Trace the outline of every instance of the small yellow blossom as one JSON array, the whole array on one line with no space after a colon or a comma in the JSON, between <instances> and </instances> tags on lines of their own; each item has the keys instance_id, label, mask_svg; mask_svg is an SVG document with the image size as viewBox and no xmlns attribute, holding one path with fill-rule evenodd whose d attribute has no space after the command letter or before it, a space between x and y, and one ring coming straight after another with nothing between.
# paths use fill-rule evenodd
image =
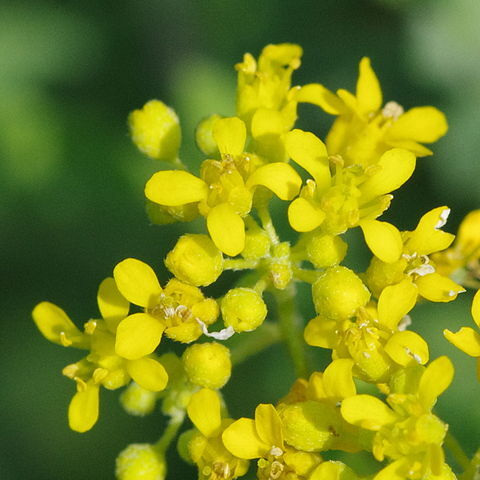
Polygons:
<instances>
[{"instance_id":1,"label":"small yellow blossom","mask_svg":"<svg viewBox=\"0 0 480 480\"><path fill-rule=\"evenodd\" d=\"M223 252L233 257L241 252L245 245L245 226L243 218L251 212L255 191L258 186L265 187L283 200L290 200L297 195L301 184L300 176L286 163L279 162L262 165L256 157L244 152L246 137L246 128L244 122L237 117L216 120L213 129L213 135L221 155L221 160L207 160L202 164L201 179L185 171L162 171L155 173L145 186L145 194L148 199L163 206L180 206L197 202L200 213L206 217L208 231L215 245Z\"/></svg>"},{"instance_id":2,"label":"small yellow blossom","mask_svg":"<svg viewBox=\"0 0 480 480\"><path fill-rule=\"evenodd\" d=\"M432 474L441 480L452 479L450 469L445 463L442 445L448 427L431 412L437 398L449 385L453 376L453 366L447 357L440 357L423 370L420 376L414 375L417 381L404 383L405 387L401 393L392 392L386 399L390 407L374 396L362 394L347 398L342 402L341 412L346 421L362 428L376 432L373 442L372 452L377 460L382 461L387 458L393 462L375 475L374 480L421 480Z\"/></svg>"},{"instance_id":3,"label":"small yellow blossom","mask_svg":"<svg viewBox=\"0 0 480 480\"><path fill-rule=\"evenodd\" d=\"M275 478L281 480L287 479L298 480L304 480L322 459L313 453L299 451L294 448L287 446L284 442L283 426L278 413L272 404L259 404L255 411L255 419L243 418L236 421L226 428L222 436L225 447L234 455L240 458L249 459L259 458L257 474L259 479L264 480Z\"/></svg>"},{"instance_id":4,"label":"small yellow blossom","mask_svg":"<svg viewBox=\"0 0 480 480\"><path fill-rule=\"evenodd\" d=\"M390 193L405 183L414 171L416 162L414 155L406 150L398 148L388 150L376 159L375 165L365 167L358 165L345 166L342 157L329 157L326 147L321 140L311 133L296 129L286 134L286 146L290 157L310 174L313 179L308 179L299 196L289 205L288 216L290 223L295 230L302 232L308 232L320 227L322 232L335 235L357 226L368 220L373 220L383 213L388 207L392 198ZM330 166L332 160L334 167L333 175Z\"/></svg>"},{"instance_id":5,"label":"small yellow blossom","mask_svg":"<svg viewBox=\"0 0 480 480\"><path fill-rule=\"evenodd\" d=\"M249 462L242 457L237 457L225 448L222 442L223 431L234 421L228 418L222 418L221 405L219 394L212 390L205 388L193 394L187 408L188 415L196 429L185 432L179 440L179 449L185 442L185 457L197 465L199 473L199 480L231 480L244 475L248 469Z\"/></svg>"},{"instance_id":6,"label":"small yellow blossom","mask_svg":"<svg viewBox=\"0 0 480 480\"><path fill-rule=\"evenodd\" d=\"M159 100L151 100L145 104L142 109L133 111L129 116L129 125L133 141L141 151L150 157L156 159L164 160L174 162L177 158L178 152L181 140L181 134L178 117L172 109Z\"/></svg>"},{"instance_id":7,"label":"small yellow blossom","mask_svg":"<svg viewBox=\"0 0 480 480\"><path fill-rule=\"evenodd\" d=\"M116 460L116 475L118 480L164 480L167 472L166 461L162 452L154 446L149 444L131 444L122 451L118 456Z\"/></svg>"},{"instance_id":8,"label":"small yellow blossom","mask_svg":"<svg viewBox=\"0 0 480 480\"><path fill-rule=\"evenodd\" d=\"M84 334L80 332L74 325L64 311L55 305L48 302L43 302L37 305L32 313L34 321L44 336L55 343L89 350L90 352L85 358L64 368L63 373L77 383L77 392L70 402L68 414L70 428L81 433L90 430L97 421L99 412L99 390L100 384L108 389L117 389L129 383L131 378L146 390L157 392L162 390L167 386L168 376L163 366L152 356L141 355L134 359L125 359L115 353L116 328L128 314L129 304L117 288L113 278L107 278L100 285L97 298L99 309L103 316L103 320L91 320L85 324Z\"/></svg>"},{"instance_id":9,"label":"small yellow blossom","mask_svg":"<svg viewBox=\"0 0 480 480\"><path fill-rule=\"evenodd\" d=\"M400 244L396 241L389 241L389 234L382 234L378 232L375 240L369 241L369 233L366 234L367 243L376 256L372 260L365 274L366 283L374 295L378 295L384 287L407 279L418 288L418 294L429 301L438 302L450 302L466 290L446 276L442 275L436 271L435 265L430 258L431 254L446 249L454 239L454 235L441 231L441 227L445 225L450 209L446 207L438 207L424 214L420 220L415 230L400 233L393 225L388 224L390 232L394 232L394 238L400 238Z\"/></svg>"},{"instance_id":10,"label":"small yellow blossom","mask_svg":"<svg viewBox=\"0 0 480 480\"><path fill-rule=\"evenodd\" d=\"M114 277L120 293L132 303L144 308L144 313L135 313L128 316L118 324L115 348L118 355L128 359L136 359L153 352L159 344L163 333L174 340L186 343L192 342L201 336L202 332L199 321L207 325L214 323L218 315L218 306L214 299L206 299L198 288L183 283L174 278L162 289L152 268L143 262L130 258L119 263L114 269Z\"/></svg>"},{"instance_id":11,"label":"small yellow blossom","mask_svg":"<svg viewBox=\"0 0 480 480\"><path fill-rule=\"evenodd\" d=\"M351 358L355 363L355 373L361 378L370 382L385 382L392 373L402 367L426 363L429 357L428 344L415 332L405 330L402 321L415 304L417 296L417 288L406 279L398 284L387 287L381 293L376 308L372 305L358 309L356 319L342 318L334 319L326 317L322 313L307 324L304 334L305 340L308 344L333 350L333 358Z\"/></svg>"},{"instance_id":12,"label":"small yellow blossom","mask_svg":"<svg viewBox=\"0 0 480 480\"><path fill-rule=\"evenodd\" d=\"M389 102L382 107L383 97L379 82L370 64L370 59L365 57L360 61L359 72L355 95L343 89L338 90L336 95L320 84L309 84L300 88L294 97L299 102L305 102L316 104L326 112L337 117L326 139L328 151L333 155L340 154L348 165L359 164L365 166L372 164L387 150L393 147L397 147L408 150L420 157L433 154L421 143L433 143L445 134L448 128L444 114L432 106L416 107L406 111L396 102Z\"/></svg>"},{"instance_id":13,"label":"small yellow blossom","mask_svg":"<svg viewBox=\"0 0 480 480\"><path fill-rule=\"evenodd\" d=\"M469 327L462 327L458 332L454 333L447 329L444 331L444 335L447 340L468 355L477 359L477 376L480 382L480 333ZM472 317L478 328L480 328L480 289L475 295L472 303L471 310Z\"/></svg>"},{"instance_id":14,"label":"small yellow blossom","mask_svg":"<svg viewBox=\"0 0 480 480\"><path fill-rule=\"evenodd\" d=\"M480 210L473 210L461 222L458 232L452 247L444 251L434 254L432 258L437 266L437 270L443 275L449 276L462 285L476 289L480 287Z\"/></svg>"}]
</instances>

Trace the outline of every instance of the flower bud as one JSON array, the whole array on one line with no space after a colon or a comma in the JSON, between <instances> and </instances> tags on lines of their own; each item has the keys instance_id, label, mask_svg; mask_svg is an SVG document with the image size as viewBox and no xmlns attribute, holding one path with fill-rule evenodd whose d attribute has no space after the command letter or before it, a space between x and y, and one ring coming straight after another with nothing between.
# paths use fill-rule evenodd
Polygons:
<instances>
[{"instance_id":1,"label":"flower bud","mask_svg":"<svg viewBox=\"0 0 480 480\"><path fill-rule=\"evenodd\" d=\"M328 450L334 439L334 433L333 426L340 421L334 407L329 405L314 401L308 401L290 405L287 405L280 409L279 413L284 427L284 433L286 442L301 451L310 452L324 450Z\"/></svg>"},{"instance_id":2,"label":"flower bud","mask_svg":"<svg viewBox=\"0 0 480 480\"><path fill-rule=\"evenodd\" d=\"M214 123L222 117L218 114L214 114L201 120L196 129L195 133L195 137L198 148L206 155L212 156L213 155L218 154L218 148L213 136L213 127Z\"/></svg>"},{"instance_id":3,"label":"flower bud","mask_svg":"<svg viewBox=\"0 0 480 480\"><path fill-rule=\"evenodd\" d=\"M232 326L235 331L240 332L254 330L262 324L267 314L267 308L262 298L255 290L247 288L235 288L228 291L221 303L221 310L224 322L227 327Z\"/></svg>"},{"instance_id":4,"label":"flower bud","mask_svg":"<svg viewBox=\"0 0 480 480\"><path fill-rule=\"evenodd\" d=\"M173 250L170 251L165 260L165 264L170 271L180 280L186 283L197 286L206 286L212 283L219 277L223 270L223 257L221 252L207 235L199 234L189 234L181 236Z\"/></svg>"},{"instance_id":5,"label":"flower bud","mask_svg":"<svg viewBox=\"0 0 480 480\"><path fill-rule=\"evenodd\" d=\"M130 113L128 120L133 141L140 150L151 158L169 161L175 161L177 157L181 139L181 134L178 117L172 109L159 100L151 100L145 104L141 110L136 110Z\"/></svg>"},{"instance_id":6,"label":"flower bud","mask_svg":"<svg viewBox=\"0 0 480 480\"><path fill-rule=\"evenodd\" d=\"M325 268L339 264L345 257L348 246L339 236L324 234L313 234L309 239L306 245L306 248L308 259L316 268Z\"/></svg>"},{"instance_id":7,"label":"flower bud","mask_svg":"<svg viewBox=\"0 0 480 480\"><path fill-rule=\"evenodd\" d=\"M370 293L359 277L351 270L342 266L328 268L320 278L313 284L312 289L313 300L317 313L331 319L337 320L346 319L352 317L359 308L365 306L370 298Z\"/></svg>"},{"instance_id":8,"label":"flower bud","mask_svg":"<svg viewBox=\"0 0 480 480\"><path fill-rule=\"evenodd\" d=\"M241 253L242 256L247 259L258 259L264 257L268 252L270 248L270 240L267 233L262 229L257 228L253 229L246 230L245 245L244 249Z\"/></svg>"},{"instance_id":9,"label":"flower bud","mask_svg":"<svg viewBox=\"0 0 480 480\"><path fill-rule=\"evenodd\" d=\"M144 389L134 382L131 382L127 388L120 397L120 402L125 411L130 414L136 416L144 416L153 412L158 397L157 393Z\"/></svg>"},{"instance_id":10,"label":"flower bud","mask_svg":"<svg viewBox=\"0 0 480 480\"><path fill-rule=\"evenodd\" d=\"M187 348L184 353L182 358L185 371L190 382L199 386L212 389L218 389L223 387L229 379L231 374L231 367L230 352L228 348L216 342L211 343L195 344Z\"/></svg>"},{"instance_id":11,"label":"flower bud","mask_svg":"<svg viewBox=\"0 0 480 480\"><path fill-rule=\"evenodd\" d=\"M164 456L159 452L150 444L131 444L122 451L118 456L116 460L116 475L118 480L164 480L166 476L166 464Z\"/></svg>"}]
</instances>

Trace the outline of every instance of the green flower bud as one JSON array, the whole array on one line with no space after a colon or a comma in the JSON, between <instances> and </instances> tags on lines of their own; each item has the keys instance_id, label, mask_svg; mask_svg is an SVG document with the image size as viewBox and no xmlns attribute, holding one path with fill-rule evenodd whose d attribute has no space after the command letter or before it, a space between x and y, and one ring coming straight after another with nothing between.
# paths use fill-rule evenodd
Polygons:
<instances>
[{"instance_id":1,"label":"green flower bud","mask_svg":"<svg viewBox=\"0 0 480 480\"><path fill-rule=\"evenodd\" d=\"M365 306L370 298L370 292L357 275L351 270L342 266L328 268L320 278L313 284L312 289L313 300L317 313L328 318L336 320L351 318L359 308Z\"/></svg>"},{"instance_id":2,"label":"green flower bud","mask_svg":"<svg viewBox=\"0 0 480 480\"><path fill-rule=\"evenodd\" d=\"M345 257L348 246L340 237L326 234L316 234L311 235L306 245L306 250L309 261L317 268L325 268L339 264Z\"/></svg>"},{"instance_id":3,"label":"green flower bud","mask_svg":"<svg viewBox=\"0 0 480 480\"><path fill-rule=\"evenodd\" d=\"M301 451L310 452L327 450L335 438L334 434L340 421L338 414L333 406L314 401L309 401L283 406L279 411L280 416L284 429L284 433L286 442Z\"/></svg>"},{"instance_id":4,"label":"green flower bud","mask_svg":"<svg viewBox=\"0 0 480 480\"><path fill-rule=\"evenodd\" d=\"M223 270L223 256L221 252L207 235L199 234L189 234L181 236L173 250L169 252L165 260L165 264L170 271L180 280L195 286L206 286L211 284L219 277Z\"/></svg>"},{"instance_id":5,"label":"green flower bud","mask_svg":"<svg viewBox=\"0 0 480 480\"><path fill-rule=\"evenodd\" d=\"M118 480L164 480L166 476L166 464L164 456L159 452L150 444L131 444L120 453L116 460L116 476Z\"/></svg>"},{"instance_id":6,"label":"green flower bud","mask_svg":"<svg viewBox=\"0 0 480 480\"><path fill-rule=\"evenodd\" d=\"M159 100L151 100L145 104L141 110L136 110L130 113L128 120L133 141L140 150L151 158L169 161L176 161L181 140L181 132L177 115L172 109Z\"/></svg>"},{"instance_id":7,"label":"green flower bud","mask_svg":"<svg viewBox=\"0 0 480 480\"><path fill-rule=\"evenodd\" d=\"M125 410L128 413L135 416L144 416L153 412L158 397L158 393L144 389L134 382L131 382L121 395L120 400L122 406Z\"/></svg>"},{"instance_id":8,"label":"green flower bud","mask_svg":"<svg viewBox=\"0 0 480 480\"><path fill-rule=\"evenodd\" d=\"M201 120L196 129L195 133L195 137L197 145L202 152L206 155L211 156L218 154L218 148L213 136L213 125L217 120L222 118L219 114L214 114L202 120Z\"/></svg>"},{"instance_id":9,"label":"green flower bud","mask_svg":"<svg viewBox=\"0 0 480 480\"><path fill-rule=\"evenodd\" d=\"M187 348L184 353L182 358L185 371L190 382L199 386L212 389L218 389L223 387L229 379L231 374L231 367L230 352L228 348L216 342L211 343L195 344Z\"/></svg>"},{"instance_id":10,"label":"green flower bud","mask_svg":"<svg viewBox=\"0 0 480 480\"><path fill-rule=\"evenodd\" d=\"M250 331L255 329L262 324L267 314L267 308L262 298L255 290L247 288L235 288L228 291L221 303L221 310L224 322L227 327L231 326L236 332Z\"/></svg>"},{"instance_id":11,"label":"green flower bud","mask_svg":"<svg viewBox=\"0 0 480 480\"><path fill-rule=\"evenodd\" d=\"M270 274L274 287L281 290L285 289L291 281L293 277L290 258L290 246L288 242L283 242L273 247L272 252L272 259L269 266Z\"/></svg>"},{"instance_id":12,"label":"green flower bud","mask_svg":"<svg viewBox=\"0 0 480 480\"><path fill-rule=\"evenodd\" d=\"M247 230L245 238L245 245L244 249L241 253L242 256L247 259L256 259L264 257L269 251L270 247L270 240L267 233L262 229L256 228Z\"/></svg>"}]
</instances>

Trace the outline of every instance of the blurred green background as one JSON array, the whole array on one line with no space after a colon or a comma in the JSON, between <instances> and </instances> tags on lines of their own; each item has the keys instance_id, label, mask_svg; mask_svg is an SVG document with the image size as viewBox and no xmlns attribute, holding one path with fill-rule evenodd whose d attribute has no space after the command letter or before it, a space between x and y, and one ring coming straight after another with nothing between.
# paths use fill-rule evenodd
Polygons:
<instances>
[{"instance_id":1,"label":"blurred green background","mask_svg":"<svg viewBox=\"0 0 480 480\"><path fill-rule=\"evenodd\" d=\"M434 146L435 156L420 160L415 179L398 193L386 217L403 229L413 228L422 212L445 203L453 209L447 229L454 232L465 212L480 206L480 29L480 3L476 0L407 0L229 1L140 0L102 1L2 1L0 7L0 240L2 299L0 425L0 479L111 479L116 454L129 443L155 441L164 425L160 414L140 419L129 417L118 406L118 392L102 391L100 421L90 433L80 435L68 430L65 413L75 385L60 374L62 367L80 358L81 353L50 344L37 332L29 314L34 304L45 299L62 306L79 325L97 314L96 287L118 261L130 255L148 262L167 278L161 262L184 226L151 227L144 216L143 184L158 165L140 155L129 141L125 120L128 112L157 97L174 107L181 118L185 142L182 160L197 166L201 159L192 142L193 127L203 117L214 112L226 115L234 113L235 65L247 50L256 56L266 43L295 42L304 46L303 67L294 74L294 83L320 82L331 88L355 88L358 60L368 54L383 86L385 100L395 100L407 107L432 103L448 114L450 133ZM437 409L470 454L480 442L480 389L474 375L474 361L454 349L441 336L442 329L472 324L468 313L469 293L453 304L420 305L414 313L414 327L431 341L432 358L447 353L454 359L457 371L453 386L442 398ZM256 402L273 402L285 393L294 377L282 347L276 347L236 368L232 382L224 390L234 416L251 415ZM324 136L332 118L309 105L300 106L302 124ZM175 464L168 478L195 478L194 470ZM327 356L318 355L319 370ZM313 315L306 306L305 317Z\"/></svg>"}]
</instances>

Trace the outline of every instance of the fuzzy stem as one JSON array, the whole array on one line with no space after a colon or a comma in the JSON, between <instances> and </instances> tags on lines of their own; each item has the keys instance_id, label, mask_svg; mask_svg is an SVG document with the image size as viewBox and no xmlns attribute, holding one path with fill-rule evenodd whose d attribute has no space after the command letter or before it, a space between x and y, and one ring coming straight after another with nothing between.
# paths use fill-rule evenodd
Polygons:
<instances>
[{"instance_id":1,"label":"fuzzy stem","mask_svg":"<svg viewBox=\"0 0 480 480\"><path fill-rule=\"evenodd\" d=\"M452 454L456 461L459 465L465 472L470 466L470 462L468 457L463 450L460 444L456 438L451 432L447 432L444 443L446 447Z\"/></svg>"},{"instance_id":2,"label":"fuzzy stem","mask_svg":"<svg viewBox=\"0 0 480 480\"><path fill-rule=\"evenodd\" d=\"M290 283L285 290L273 290L272 292L276 300L278 309L278 313L283 339L287 345L290 355L292 359L297 377L306 378L308 371L304 343L301 326L301 319L298 313L295 302L296 288L294 283Z\"/></svg>"},{"instance_id":3,"label":"fuzzy stem","mask_svg":"<svg viewBox=\"0 0 480 480\"><path fill-rule=\"evenodd\" d=\"M159 452L163 454L165 453L169 446L176 436L185 418L185 414L183 412L175 416L172 416L167 426L159 440L154 444L155 449Z\"/></svg>"}]
</instances>

